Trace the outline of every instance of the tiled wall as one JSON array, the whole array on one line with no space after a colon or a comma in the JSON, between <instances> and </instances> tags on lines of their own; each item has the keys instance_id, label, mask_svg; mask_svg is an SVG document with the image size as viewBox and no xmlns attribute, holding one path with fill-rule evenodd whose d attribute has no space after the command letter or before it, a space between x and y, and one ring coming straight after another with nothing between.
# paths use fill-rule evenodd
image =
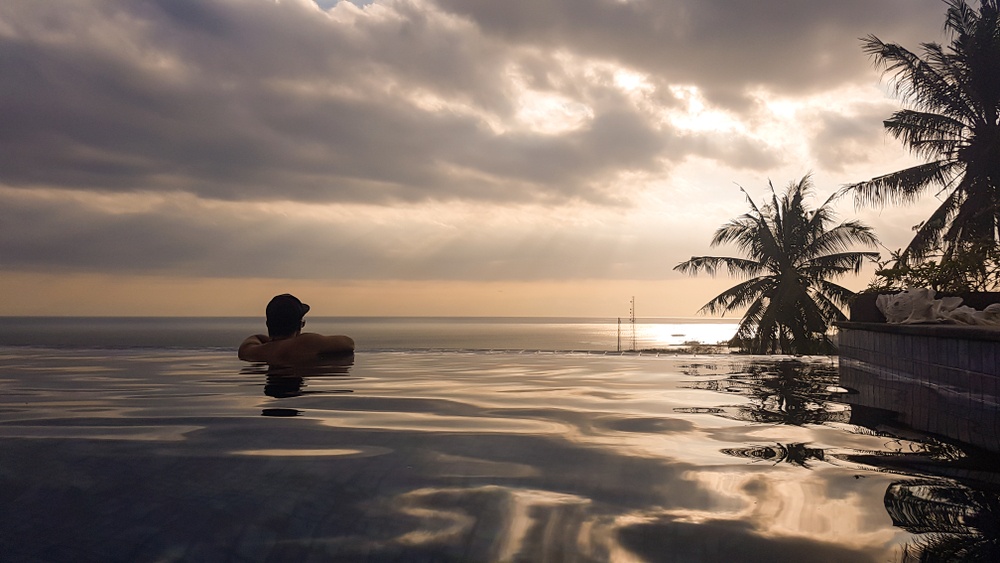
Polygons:
<instances>
[{"instance_id":1,"label":"tiled wall","mask_svg":"<svg viewBox=\"0 0 1000 563\"><path fill-rule=\"evenodd\" d=\"M850 395L848 402L899 412L899 421L921 431L937 434L994 451L1000 452L1000 342L1000 330L939 325L892 325L872 323L845 322L839 324L839 359L841 386L859 391L857 395Z\"/></svg>"}]
</instances>

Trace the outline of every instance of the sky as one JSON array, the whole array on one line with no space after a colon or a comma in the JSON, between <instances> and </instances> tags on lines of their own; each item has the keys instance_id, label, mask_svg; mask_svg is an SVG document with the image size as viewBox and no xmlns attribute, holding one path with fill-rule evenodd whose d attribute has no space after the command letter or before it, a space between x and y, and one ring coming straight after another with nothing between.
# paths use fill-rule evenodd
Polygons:
<instances>
[{"instance_id":1,"label":"sky","mask_svg":"<svg viewBox=\"0 0 1000 563\"><path fill-rule=\"evenodd\" d=\"M862 50L860 38L871 34L918 52L921 42L942 42L945 4L939 0L504 0L83 0L71 3L5 0L0 19L0 315L261 315L271 295L292 291L322 316L443 315L628 317L633 296L637 317L696 316L700 306L736 281L677 273L673 267L695 255L736 255L735 249L709 246L716 228L749 210L741 187L760 204L770 192L811 173L817 206L841 187L918 163L881 125L902 104ZM857 210L849 198L836 202L839 220L859 219L875 228L886 249L900 249L935 205L933 195L913 206ZM872 275L870 269L840 281L850 289L864 289Z\"/></svg>"}]
</instances>

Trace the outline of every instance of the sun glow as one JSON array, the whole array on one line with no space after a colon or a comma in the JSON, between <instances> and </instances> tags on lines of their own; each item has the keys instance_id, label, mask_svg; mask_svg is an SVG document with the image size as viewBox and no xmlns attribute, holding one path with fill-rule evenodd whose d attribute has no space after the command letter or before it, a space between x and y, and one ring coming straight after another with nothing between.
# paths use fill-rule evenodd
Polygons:
<instances>
[{"instance_id":1,"label":"sun glow","mask_svg":"<svg viewBox=\"0 0 1000 563\"><path fill-rule=\"evenodd\" d=\"M670 86L669 91L681 103L684 109L667 111L669 122L679 129L694 132L719 131L745 131L746 127L742 123L727 112L712 108L703 95L699 88L695 86Z\"/></svg>"},{"instance_id":2,"label":"sun glow","mask_svg":"<svg viewBox=\"0 0 1000 563\"><path fill-rule=\"evenodd\" d=\"M517 120L533 132L553 135L573 131L581 128L594 117L593 110L584 104L556 94L528 91L524 91L520 97L520 106L516 115Z\"/></svg>"},{"instance_id":3,"label":"sun glow","mask_svg":"<svg viewBox=\"0 0 1000 563\"><path fill-rule=\"evenodd\" d=\"M639 91L649 93L655 88L650 84L646 75L624 69L619 69L614 72L614 82L618 87L627 92L635 92Z\"/></svg>"}]
</instances>

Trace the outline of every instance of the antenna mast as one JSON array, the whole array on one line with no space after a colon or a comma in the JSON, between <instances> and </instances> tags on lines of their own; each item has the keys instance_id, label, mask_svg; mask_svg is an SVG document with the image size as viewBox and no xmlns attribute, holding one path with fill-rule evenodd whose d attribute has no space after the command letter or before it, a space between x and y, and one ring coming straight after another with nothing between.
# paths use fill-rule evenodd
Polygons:
<instances>
[{"instance_id":1,"label":"antenna mast","mask_svg":"<svg viewBox=\"0 0 1000 563\"><path fill-rule=\"evenodd\" d=\"M631 351L636 351L636 343L635 320L635 299L633 295L630 302L630 320L631 324L632 338Z\"/></svg>"}]
</instances>

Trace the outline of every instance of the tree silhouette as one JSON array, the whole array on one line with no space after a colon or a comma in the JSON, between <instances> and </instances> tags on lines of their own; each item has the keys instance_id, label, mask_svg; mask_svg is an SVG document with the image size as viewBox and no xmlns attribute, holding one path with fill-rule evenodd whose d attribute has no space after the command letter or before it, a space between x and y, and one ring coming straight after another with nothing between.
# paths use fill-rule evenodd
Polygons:
<instances>
[{"instance_id":1,"label":"tree silhouette","mask_svg":"<svg viewBox=\"0 0 1000 563\"><path fill-rule=\"evenodd\" d=\"M678 265L673 269L692 274L702 271L714 276L719 268L726 267L729 274L749 278L717 296L701 308L701 312L720 313L746 309L733 342L746 352L761 354L778 352L799 354L830 353L835 349L827 333L832 321L846 319L841 309L854 293L828 280L851 271L858 274L865 258L877 258L879 253L848 251L854 243L873 247L878 242L871 229L857 221L847 221L833 227L832 196L814 210L807 207L805 201L811 190L811 178L807 175L798 182L791 182L779 198L771 184L771 202L759 208L744 190L751 211L718 228L710 245L733 243L746 257L698 256Z\"/></svg>"},{"instance_id":2,"label":"tree silhouette","mask_svg":"<svg viewBox=\"0 0 1000 563\"><path fill-rule=\"evenodd\" d=\"M1000 16L997 0L981 0L978 13L963 0L945 0L948 5L945 28L953 38L947 48L935 43L922 43L922 57L896 44L884 42L872 34L863 40L863 49L886 74L891 75L896 95L911 106L894 113L884 124L887 131L929 162L848 186L845 190L853 192L857 206L912 203L934 187L941 203L928 219L916 227L916 235L900 255L900 263L914 263L940 249L943 262L974 256L988 257L998 242L1000 219Z\"/></svg>"}]
</instances>

